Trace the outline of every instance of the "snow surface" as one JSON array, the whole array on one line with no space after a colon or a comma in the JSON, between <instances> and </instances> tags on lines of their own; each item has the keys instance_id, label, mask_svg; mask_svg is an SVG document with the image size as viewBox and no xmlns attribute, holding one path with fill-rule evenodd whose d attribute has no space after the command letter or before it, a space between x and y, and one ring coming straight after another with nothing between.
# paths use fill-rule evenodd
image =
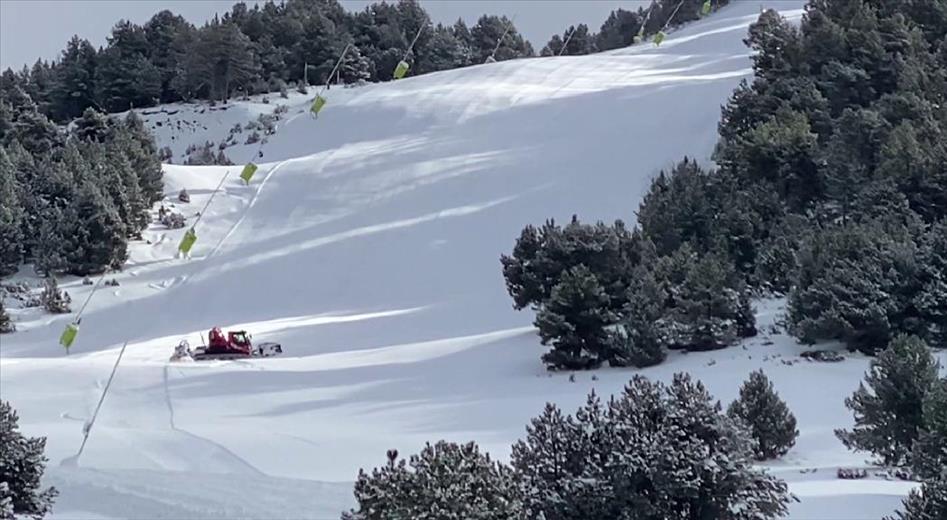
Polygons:
<instances>
[{"instance_id":1,"label":"snow surface","mask_svg":"<svg viewBox=\"0 0 947 520\"><path fill-rule=\"evenodd\" d=\"M1 339L2 396L17 407L25 433L48 436L48 481L62 490L53 518L333 518L352 505L351 484L359 469L382 465L387 448L414 454L426 440L472 440L501 459L548 400L572 412L592 388L603 395L617 392L637 370L609 369L570 375L546 373L539 359L543 350L531 325L532 312L514 312L500 272L499 255L509 252L523 225L553 217L631 221L653 175L687 155L708 163L722 105L740 80L750 76L749 50L741 42L762 3L798 20L803 0L736 2L708 19L672 33L660 48L647 44L590 56L530 59L470 67L390 83L328 90L329 103L316 121L306 113L309 96L256 98L220 106L177 104L141 111L163 145L171 146L177 164L188 144L223 140L230 129L284 104L289 108L266 147L260 170L248 187L237 178L239 168L166 165L166 191L172 201L181 187L190 191L192 203L175 205L193 220L225 172L230 175L197 228L199 239L190 260L174 258L182 231L153 226L132 248L128 267L114 276L122 285L101 289L89 306L70 356L65 356L56 339L70 317L15 309L19 332ZM893 511L913 484L873 475L862 482L835 479L837 467L865 467L867 455L847 452L832 431L852 424L842 400L856 388L869 362L862 355L824 364L801 361L794 340L768 330L781 309L781 301L762 301L757 308L763 334L736 347L716 352L672 355L665 364L639 372L666 381L674 372L691 371L723 402L731 400L750 371L762 366L799 419L800 438L788 456L768 466L787 481L801 501L792 508L793 519L876 519ZM170 364L167 359L181 338L194 344L214 325L249 330L257 340L282 342L285 356L266 360ZM91 416L121 344L130 344L77 468L58 466L78 450L83 422ZM91 289L73 278L62 283L78 306ZM251 159L258 147L239 144L225 151L237 163Z\"/></svg>"}]
</instances>

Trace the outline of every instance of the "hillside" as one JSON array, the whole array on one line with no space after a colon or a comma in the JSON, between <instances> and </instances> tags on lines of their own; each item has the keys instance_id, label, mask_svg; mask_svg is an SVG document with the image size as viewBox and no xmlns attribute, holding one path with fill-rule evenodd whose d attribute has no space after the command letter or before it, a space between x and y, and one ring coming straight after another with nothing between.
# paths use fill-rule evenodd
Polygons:
<instances>
[{"instance_id":1,"label":"hillside","mask_svg":"<svg viewBox=\"0 0 947 520\"><path fill-rule=\"evenodd\" d=\"M329 103L316 121L306 111L310 97L295 93L216 106L177 104L141 111L161 145L172 148L174 164L165 165L166 194L171 202L184 187L192 201L175 207L193 219L226 171L230 175L197 228L199 239L190 260L174 258L182 232L154 224L134 246L118 287L100 291L84 313L78 341L67 358L56 341L68 318L13 309L19 332L2 338L3 398L15 402L25 433L48 436L49 479L64 491L55 517L278 517L332 518L351 502L348 484L360 468L380 465L388 448L411 454L428 439L475 440L488 452L504 459L529 418L551 400L571 411L593 386L600 394L616 393L635 371L610 369L577 375L547 373L538 359L542 350L527 313L513 310L500 273L499 255L508 252L523 225L549 219L630 220L653 175L686 154L707 163L715 143L721 104L752 68L742 39L761 5L739 1L709 18L672 33L658 49L649 44L588 56L516 60L435 73L391 83L328 90ZM800 438L790 455L772 467L800 498L791 518L875 518L894 509L913 484L874 478L863 481L836 480L835 468L863 466L866 455L847 452L832 433L853 421L843 405L869 364L860 354L838 364L813 364L797 359L800 348L787 336L769 332L782 302L765 300L756 306L763 334L739 347L710 353L673 355L662 365L640 372L661 379L684 370L703 380L716 397L727 403L750 371L762 365L799 419ZM264 149L260 170L248 187L237 178L240 166L181 166L188 144L224 140L235 123L244 125L279 104L289 107ZM174 345L184 338L198 345L211 326L248 329L257 341L280 341L286 354L276 359L200 364L168 364ZM89 418L120 346L127 341L129 347L77 469L54 467L79 449L82 421ZM792 20L801 17L803 0L763 1ZM215 498L208 501L193 491L212 480L242 482L237 490L214 484ZM258 146L238 144L224 151L238 165L253 157ZM81 303L90 289L75 278L61 284Z\"/></svg>"}]
</instances>

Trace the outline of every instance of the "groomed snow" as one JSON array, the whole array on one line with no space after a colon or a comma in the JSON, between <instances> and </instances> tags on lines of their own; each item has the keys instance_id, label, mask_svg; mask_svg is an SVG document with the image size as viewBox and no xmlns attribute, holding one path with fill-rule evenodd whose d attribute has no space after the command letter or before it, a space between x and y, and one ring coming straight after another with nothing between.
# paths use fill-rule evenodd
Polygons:
<instances>
[{"instance_id":1,"label":"groomed snow","mask_svg":"<svg viewBox=\"0 0 947 520\"><path fill-rule=\"evenodd\" d=\"M153 226L133 249L126 269L114 276L122 285L100 291L89 306L70 356L56 342L69 317L15 310L20 332L1 337L2 396L18 409L25 433L48 436L49 482L62 489L54 518L333 518L352 505L351 484L359 469L382 465L387 448L413 454L428 439L473 440L501 459L548 400L571 412L593 387L602 395L617 392L636 371L609 369L575 375L547 373L538 359L543 350L531 326L532 313L513 311L500 271L499 255L509 252L523 225L550 219L630 220L653 175L687 155L707 163L714 145L721 104L751 71L748 50L741 41L763 3L798 20L803 0L736 2L712 17L673 33L659 49L649 44L590 56L528 59L473 67L358 88L334 88L318 121L305 114L309 98L296 93L217 106L179 104L141 111L161 143L172 147L176 164L189 143L223 140L234 123L243 124L282 103L289 108L265 149L262 167L249 187L241 184L236 166L201 222L192 260L173 258L182 231ZM793 506L792 519L875 519L894 510L913 484L874 476L861 482L836 480L837 467L864 467L867 455L847 452L832 431L852 424L842 400L855 389L869 362L858 354L834 365L799 361L800 347L787 337L767 332L741 346L710 353L672 355L665 364L640 372L666 381L674 372L690 371L724 402L731 400L750 371L763 366L800 421L797 447L770 468L788 481L801 502ZM214 325L250 330L256 341L280 341L285 357L250 361L168 364L173 345L184 338L195 344ZM166 165L166 191L172 200L185 187L193 200L176 208L193 216L229 168ZM121 344L130 345L77 468L57 466L79 449L82 423L90 417ZM781 301L759 302L761 331L776 319ZM251 159L257 147L238 145L225 151L237 163ZM78 304L90 289L73 278L62 283Z\"/></svg>"}]
</instances>

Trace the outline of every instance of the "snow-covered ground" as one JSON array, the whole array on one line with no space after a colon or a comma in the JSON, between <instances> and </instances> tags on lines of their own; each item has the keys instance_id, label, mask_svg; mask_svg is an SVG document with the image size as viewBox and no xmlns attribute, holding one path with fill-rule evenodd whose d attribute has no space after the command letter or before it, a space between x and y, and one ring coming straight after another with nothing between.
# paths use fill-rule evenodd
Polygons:
<instances>
[{"instance_id":1,"label":"snow-covered ground","mask_svg":"<svg viewBox=\"0 0 947 520\"><path fill-rule=\"evenodd\" d=\"M359 469L381 465L389 447L408 455L430 439L473 440L501 459L548 400L572 411L593 387L603 395L618 391L636 371L611 369L575 374L548 374L543 367L530 312L514 312L500 272L499 255L509 252L523 225L549 219L630 220L653 175L687 155L707 162L715 142L720 106L751 69L743 38L761 2L736 2L714 16L671 34L659 49L650 44L589 56L532 59L478 66L359 88L332 88L318 121L305 113L311 95L276 96L214 107L180 104L141 111L163 145L171 146L177 164L188 144L222 140L236 123L244 124L282 103L288 107L249 187L238 179L239 168L166 165L166 192L172 200L181 187L191 192L191 203L175 207L193 219L226 171L230 175L197 228L199 239L189 261L173 257L183 230L149 229L117 279L121 284L98 292L83 317L81 331L69 357L56 343L69 317L14 310L20 331L1 339L2 398L13 402L25 433L48 436L49 482L61 488L55 518L333 518L352 505L351 484ZM784 335L766 332L740 346L717 352L672 355L665 364L640 372L662 380L679 371L691 371L723 402L731 400L750 371L762 366L799 419L800 438L785 459L770 465L802 500L791 509L793 519L876 519L893 511L913 484L876 476L860 481L836 480L837 467L864 467L867 456L846 451L832 431L852 424L842 400L855 389L869 363L862 355L827 364L799 361L800 346ZM186 338L194 345L214 325L249 330L257 341L281 341L285 356L266 360L168 364L173 345ZM83 421L90 417L121 345L129 347L77 468L58 466L79 448ZM762 331L778 317L781 301L763 301L758 309ZM761 1L798 20L803 0ZM224 151L237 163L252 159L258 147L239 144ZM74 278L63 283L78 306L91 289Z\"/></svg>"}]
</instances>

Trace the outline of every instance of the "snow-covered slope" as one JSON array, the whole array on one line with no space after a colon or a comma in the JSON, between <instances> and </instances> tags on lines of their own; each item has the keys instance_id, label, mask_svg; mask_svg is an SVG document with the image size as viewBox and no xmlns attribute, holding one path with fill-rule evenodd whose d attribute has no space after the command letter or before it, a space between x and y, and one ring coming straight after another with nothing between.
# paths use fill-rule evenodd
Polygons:
<instances>
[{"instance_id":1,"label":"snow-covered slope","mask_svg":"<svg viewBox=\"0 0 947 520\"><path fill-rule=\"evenodd\" d=\"M171 516L330 518L351 503L347 488L359 468L380 465L388 447L412 454L428 439L475 440L501 459L547 400L572 410L593 386L602 395L618 391L635 370L604 370L593 373L550 375L543 368L530 313L513 311L500 274L499 254L509 251L523 226L553 217L631 221L652 176L687 155L707 162L714 145L720 106L750 70L748 51L741 41L761 5L737 1L714 16L670 35L659 49L649 44L591 56L534 59L484 65L358 88L334 88L318 121L306 114L308 98L299 94L220 106L175 105L142 111L162 144L172 147L178 164L187 144L223 140L231 128L285 103L288 109L266 147L261 169L248 187L237 178L239 168L166 166L167 194L186 188L193 201L176 207L190 216L199 211L224 173L231 172L197 229L199 239L190 261L173 258L182 231L154 227L135 245L118 287L100 291L91 302L70 357L65 357L56 340L68 318L22 312L16 316L21 331L2 338L3 398L13 401L25 432L49 436L47 451L53 466L74 453L122 342L130 345L77 468L53 468L49 480L65 489L57 516L156 517L166 508ZM874 518L893 509L911 484L876 479L858 482L835 480L835 467L864 464L864 456L846 452L831 432L852 422L841 401L854 390L869 362L857 356L839 364L792 363L800 350L788 337L768 334L726 351L675 356L644 374L663 379L678 371L692 371L720 400L730 400L750 371L762 365L799 418L801 435L793 452L773 466L801 498L792 518ZM168 364L172 346L185 337L195 344L214 325L247 328L258 341L281 341L287 354L276 359L198 364ZM235 145L225 152L239 164L255 156L256 146ZM799 18L803 0L761 2ZM780 302L761 302L760 322L772 323ZM78 303L90 289L75 279L64 284ZM209 482L220 494L208 503L192 493ZM254 484L230 489L216 480Z\"/></svg>"}]
</instances>

